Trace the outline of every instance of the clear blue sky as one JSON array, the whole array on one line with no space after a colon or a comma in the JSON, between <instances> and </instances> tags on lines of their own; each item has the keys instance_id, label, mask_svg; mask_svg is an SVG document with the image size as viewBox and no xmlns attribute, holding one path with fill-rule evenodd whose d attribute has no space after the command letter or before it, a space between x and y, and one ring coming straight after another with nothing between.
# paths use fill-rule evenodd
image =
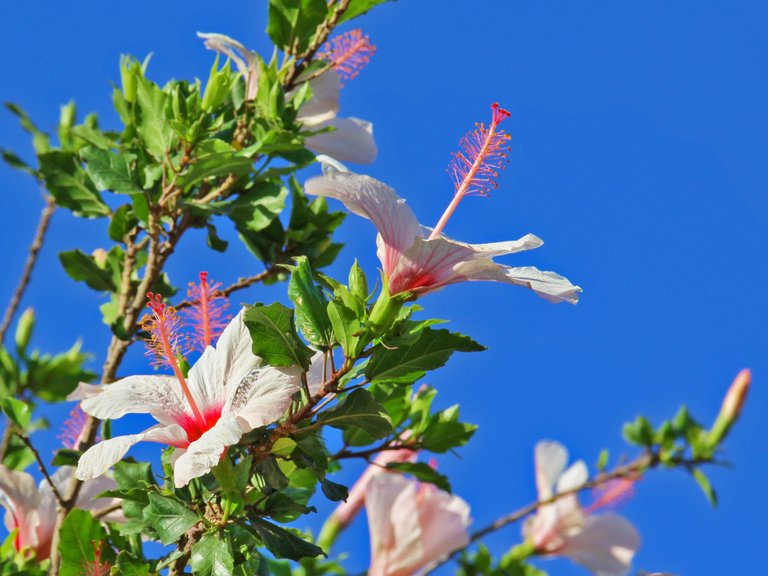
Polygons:
<instances>
[{"instance_id":1,"label":"clear blue sky","mask_svg":"<svg viewBox=\"0 0 768 576\"><path fill-rule=\"evenodd\" d=\"M533 499L532 447L539 438L558 439L591 464L602 447L621 450L620 425L641 412L658 422L685 401L699 418L711 420L732 377L745 365L754 369L753 389L743 420L729 441L727 455L736 468L711 473L722 502L714 512L684 474L653 473L639 485L635 499L621 509L644 535L636 568L700 576L757 573L757 554L765 545L767 505L760 492L768 471L761 418L768 406L765 386L768 314L765 297L768 238L768 6L763 1L579 1L399 0L357 21L379 47L371 65L342 91L342 114L372 120L380 152L378 161L366 171L395 187L427 225L436 221L453 191L445 168L461 134L489 116L488 104L497 100L513 113L505 125L513 137L510 164L494 197L466 199L445 233L471 243L507 240L533 231L547 242L541 249L509 258L508 262L555 270L585 288L581 304L552 306L520 288L480 283L451 287L424 300L427 311L490 347L484 354L456 358L432 379L445 406L460 401L465 419L482 425L473 442L456 457L441 457L440 468L451 476L455 491L470 502L477 527ZM139 1L120 4L83 0L79 2L7 2L0 23L0 100L21 103L44 128L54 127L59 105L75 98L83 112L98 110L106 126L116 126L110 107L110 81L116 81L119 54L154 55L149 72L153 79L205 77L213 57L195 36L196 31L222 32L265 51L266 2L224 0L214 3ZM96 307L102 301L84 286L70 281L60 269L54 249L97 248L105 223L80 221L59 213L25 304L35 304L41 321L35 343L46 351L64 348L77 337L101 359L108 337ZM0 228L4 271L0 278L0 301L5 301L15 284L41 204L35 185L26 177L0 165L5 210ZM344 274L355 257L375 275L374 231L369 223L350 216L338 237L347 244L332 272ZM258 270L243 248L207 256L202 266L224 283ZM177 286L196 278L204 239L192 235L169 266ZM0 114L0 145L31 156L30 144L9 114ZM368 551L364 520L341 541L351 550L350 569L364 570ZM495 534L488 542L499 552L519 540L518 527ZM284 286L240 294L241 301L283 299ZM139 349L123 364L124 375L147 370ZM545 563L555 575L585 574L563 560ZM157 451L152 445L135 453L148 457ZM64 413L50 412L57 427Z\"/></svg>"}]
</instances>

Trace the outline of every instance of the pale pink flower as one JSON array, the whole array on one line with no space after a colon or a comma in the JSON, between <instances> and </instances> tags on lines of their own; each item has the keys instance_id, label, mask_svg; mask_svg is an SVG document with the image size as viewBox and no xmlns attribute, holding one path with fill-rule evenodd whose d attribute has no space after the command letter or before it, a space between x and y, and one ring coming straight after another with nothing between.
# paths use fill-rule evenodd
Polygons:
<instances>
[{"instance_id":1,"label":"pale pink flower","mask_svg":"<svg viewBox=\"0 0 768 576\"><path fill-rule=\"evenodd\" d=\"M8 531L18 530L13 544L17 551L28 549L35 550L37 560L47 559L50 555L51 543L56 523L56 501L50 485L44 479L37 486L31 475L25 472L15 471L0 464L0 505L6 509L5 518L5 525ZM97 495L105 491L117 488L116 483L110 478L105 476L96 480L85 482L81 488L75 506L79 508L93 511L106 509L120 504L119 500L108 498L93 498ZM75 468L70 467L61 467L53 474L52 479L58 490L64 490ZM125 520L119 509L105 515L103 519L109 521Z\"/></svg>"},{"instance_id":2,"label":"pale pink flower","mask_svg":"<svg viewBox=\"0 0 768 576\"><path fill-rule=\"evenodd\" d=\"M388 287L391 294L407 292L420 295L437 290L447 285L464 281L496 281L527 287L543 298L555 303L564 302L577 303L580 289L558 274L540 270L534 267L511 267L496 263L491 258L537 248L544 243L537 237L529 233L518 240L485 244L468 244L451 239L429 228L421 226L413 212L391 187L373 178L353 173L331 158L319 157L325 175L312 178L306 182L305 189L308 194L338 199L352 212L372 221L378 230L377 253L388 281Z\"/></svg>"},{"instance_id":3,"label":"pale pink flower","mask_svg":"<svg viewBox=\"0 0 768 576\"><path fill-rule=\"evenodd\" d=\"M372 163L377 155L377 149L372 133L373 129L371 123L355 118L337 118L341 85L338 72L334 68L330 68L309 82L313 97L301 106L296 119L306 129L312 131L320 131L330 127L334 130L309 136L305 140L307 147L321 154L327 154L345 161L363 164ZM232 60L246 81L246 99L253 100L257 96L260 57L237 41L225 35L212 33L198 33L199 37L205 39L204 45L211 50L224 54Z\"/></svg>"},{"instance_id":4,"label":"pale pink flower","mask_svg":"<svg viewBox=\"0 0 768 576\"><path fill-rule=\"evenodd\" d=\"M467 528L470 523L470 510L468 504L461 498L440 490L429 484L421 484L397 474L379 474L370 479L367 491L366 502L371 542L371 562L368 576L410 576L445 555L470 543Z\"/></svg>"},{"instance_id":5,"label":"pale pink flower","mask_svg":"<svg viewBox=\"0 0 768 576\"><path fill-rule=\"evenodd\" d=\"M523 526L523 534L526 540L534 545L537 554L551 556L565 556L599 576L622 576L628 572L633 558L640 544L640 537L635 527L622 517L614 513L592 514L596 507L585 510L581 508L577 495L573 493L560 497L553 503L540 506L535 516L528 519ZM587 467L583 461L578 461L566 469L568 454L566 449L557 442L541 441L535 447L535 462L536 482L539 501L547 500L560 493L572 490L584 485L588 479Z\"/></svg>"},{"instance_id":6,"label":"pale pink flower","mask_svg":"<svg viewBox=\"0 0 768 576\"><path fill-rule=\"evenodd\" d=\"M251 336L243 321L243 310L230 322L219 338L216 347L208 346L185 378L176 363L177 350L173 347L176 318L173 309L151 299L153 318L146 326L153 336L151 349L163 359L160 363L172 367L175 376L130 376L108 385L98 386L81 383L68 399L82 401L81 406L85 412L99 419L117 419L129 413L150 413L159 423L140 433L112 438L96 444L81 456L76 474L81 480L98 477L120 460L133 445L141 441L158 442L176 447L173 459L175 485L180 487L210 471L219 462L225 448L239 442L243 434L276 421L284 414L290 404L292 395L300 388L300 368L280 368L263 365L262 359L252 354Z\"/></svg>"}]
</instances>

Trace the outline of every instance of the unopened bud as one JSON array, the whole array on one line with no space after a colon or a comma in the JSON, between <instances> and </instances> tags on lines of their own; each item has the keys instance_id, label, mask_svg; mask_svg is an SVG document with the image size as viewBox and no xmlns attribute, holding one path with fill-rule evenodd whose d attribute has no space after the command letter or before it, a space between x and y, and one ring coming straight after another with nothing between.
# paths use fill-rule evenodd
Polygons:
<instances>
[{"instance_id":1,"label":"unopened bud","mask_svg":"<svg viewBox=\"0 0 768 576\"><path fill-rule=\"evenodd\" d=\"M26 349L31 338L35 322L35 314L33 308L27 308L18 320L15 336L16 345L18 350L23 353Z\"/></svg>"},{"instance_id":2,"label":"unopened bud","mask_svg":"<svg viewBox=\"0 0 768 576\"><path fill-rule=\"evenodd\" d=\"M356 260L350 270L348 279L350 291L364 300L368 297L368 283L364 272Z\"/></svg>"},{"instance_id":3,"label":"unopened bud","mask_svg":"<svg viewBox=\"0 0 768 576\"><path fill-rule=\"evenodd\" d=\"M719 414L708 436L708 442L710 446L714 447L720 444L724 440L733 424L738 420L747 396L751 382L751 373L749 369L742 369L732 383L725 397Z\"/></svg>"},{"instance_id":4,"label":"unopened bud","mask_svg":"<svg viewBox=\"0 0 768 576\"><path fill-rule=\"evenodd\" d=\"M91 254L96 264L101 267L105 267L108 254L107 251L101 248L96 248L98 249L93 250L92 254Z\"/></svg>"}]
</instances>

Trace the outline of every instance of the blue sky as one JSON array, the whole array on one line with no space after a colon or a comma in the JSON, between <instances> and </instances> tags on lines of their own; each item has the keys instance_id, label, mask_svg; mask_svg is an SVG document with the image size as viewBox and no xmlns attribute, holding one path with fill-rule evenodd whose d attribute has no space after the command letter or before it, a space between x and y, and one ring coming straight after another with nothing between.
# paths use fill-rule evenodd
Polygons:
<instances>
[{"instance_id":1,"label":"blue sky","mask_svg":"<svg viewBox=\"0 0 768 576\"><path fill-rule=\"evenodd\" d=\"M444 406L459 402L465 419L482 425L473 442L456 457L441 457L440 468L452 478L455 491L470 502L477 527L534 499L531 450L539 438L555 438L592 464L603 446L621 452L620 425L641 412L656 421L672 415L683 402L704 422L714 418L726 388L741 367L753 368L754 386L742 421L728 442L726 456L736 467L711 471L722 502L714 511L684 473L652 473L638 486L635 498L620 509L640 528L644 543L635 561L638 569L704 576L755 572L756 552L764 543L767 506L756 481L768 474L760 417L768 407L765 387L768 311L764 296L768 239L768 67L768 7L762 2L624 0L620 2L401 0L357 21L379 48L370 66L342 92L342 114L372 120L380 152L377 163L362 170L394 186L427 225L437 221L453 191L445 168L459 139L476 122L489 120L489 104L497 100L513 114L504 126L513 135L510 162L493 197L465 199L445 233L469 242L500 241L534 232L547 242L540 250L509 257L506 263L555 270L585 288L581 304L553 306L516 287L476 283L451 287L424 300L425 311L490 347L484 354L459 357L429 379ZM205 77L213 57L194 35L196 31L222 32L268 54L265 2L131 2L130 6L84 0L77 3L7 3L0 25L0 100L21 103L44 128L54 127L60 105L75 98L82 112L99 111L105 126L116 126L109 99L120 53L154 54L149 75L154 79ZM78 337L100 360L108 337L98 314L99 296L68 279L57 264L56 249L97 249L105 223L80 221L59 212L25 304L36 306L40 321L34 344L45 350L63 349ZM0 228L4 272L0 278L0 302L11 294L41 205L37 188L27 177L0 165L6 207ZM182 287L203 267L224 283L259 270L243 248L199 257L204 238L193 234L170 263L171 277ZM337 237L347 245L331 272L342 276L356 257L371 276L376 274L374 231L370 223L350 216ZM30 143L9 114L0 114L0 145L31 157ZM341 541L350 551L349 568L364 570L368 551L363 519ZM518 526L489 537L488 543L498 552L519 541ZM241 293L241 302L284 298L284 286ZM544 564L555 576L586 573L560 559ZM138 348L123 366L124 375L148 369ZM39 440L44 450L54 447L53 433ZM351 469L339 478L352 480L359 470ZM149 457L156 449L150 446L135 455ZM64 413L49 412L56 426ZM321 514L331 506L318 501Z\"/></svg>"}]
</instances>

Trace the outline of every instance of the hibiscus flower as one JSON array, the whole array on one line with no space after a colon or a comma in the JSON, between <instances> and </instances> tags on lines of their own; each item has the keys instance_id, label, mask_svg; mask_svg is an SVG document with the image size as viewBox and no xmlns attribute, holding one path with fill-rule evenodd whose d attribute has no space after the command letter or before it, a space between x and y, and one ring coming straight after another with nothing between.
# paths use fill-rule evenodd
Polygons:
<instances>
[{"instance_id":1,"label":"hibiscus flower","mask_svg":"<svg viewBox=\"0 0 768 576\"><path fill-rule=\"evenodd\" d=\"M239 442L243 434L276 421L284 414L290 404L292 395L300 388L300 369L265 366L261 358L253 355L251 336L243 321L244 310L234 317L221 334L215 348L209 345L185 377L179 368L176 358L179 344L178 319L173 308L164 306L157 298L149 298L153 313L145 327L152 335L152 350L160 363L173 369L174 376L147 375L127 377L108 385L92 385L81 383L69 400L80 400L82 409L98 419L116 419L130 413L152 415L159 423L141 433L115 437L101 442L86 451L79 460L76 476L82 480L98 477L120 460L133 445L141 441L151 441L174 446L176 450L173 456L174 478L177 487L185 486L191 479L202 476L218 463L225 449Z\"/></svg>"},{"instance_id":2,"label":"hibiscus flower","mask_svg":"<svg viewBox=\"0 0 768 576\"><path fill-rule=\"evenodd\" d=\"M586 510L582 509L575 493L562 496L552 503L540 506L535 516L528 519L523 527L523 537L535 547L537 554L549 556L565 556L587 568L597 576L622 576L628 572L633 558L640 544L639 534L632 524L622 517L614 513L592 514L595 510L606 505L621 495L622 490L616 490L611 497ZM588 481L587 467L583 461L578 461L566 469L568 454L566 449L557 442L543 441L537 444L535 450L535 467L538 496L540 501L548 500L556 494L576 489Z\"/></svg>"},{"instance_id":3,"label":"hibiscus flower","mask_svg":"<svg viewBox=\"0 0 768 576\"><path fill-rule=\"evenodd\" d=\"M334 130L308 136L305 141L307 147L321 154L327 154L345 161L363 164L373 163L377 154L377 150L372 133L372 124L360 119L338 117L341 82L337 71L333 66L308 82L313 93L311 99L303 104L299 110L296 120L307 130L318 132L331 128ZM257 97L260 58L257 53L249 50L239 42L225 35L213 33L198 33L207 48L225 55L232 60L242 75L246 83L246 99L253 100Z\"/></svg>"},{"instance_id":4,"label":"hibiscus flower","mask_svg":"<svg viewBox=\"0 0 768 576\"><path fill-rule=\"evenodd\" d=\"M470 512L468 504L461 498L438 489L430 484L421 484L397 474L380 474L371 478L368 484L365 503L368 515L371 544L371 562L368 576L409 576L449 553L470 543L467 528L470 522Z\"/></svg>"},{"instance_id":5,"label":"hibiscus flower","mask_svg":"<svg viewBox=\"0 0 768 576\"><path fill-rule=\"evenodd\" d=\"M385 184L371 177L350 172L343 165L328 157L317 157L322 162L324 175L306 181L305 189L308 194L338 199L353 213L371 220L378 230L377 253L387 279L390 295L408 292L419 296L457 282L482 280L502 282L527 287L543 298L555 303L564 302L576 303L581 290L561 275L531 267L510 267L494 262L494 257L530 250L540 246L544 243L531 233L517 240L483 244L468 244L451 239L434 230L420 225L413 212L396 192Z\"/></svg>"},{"instance_id":6,"label":"hibiscus flower","mask_svg":"<svg viewBox=\"0 0 768 576\"><path fill-rule=\"evenodd\" d=\"M35 551L37 560L44 560L50 556L51 544L56 524L56 503L53 491L47 481L43 480L37 486L31 475L25 472L15 471L0 464L0 505L6 509L5 518L5 526L10 531L17 530L14 544L15 550L31 549ZM124 519L119 507L120 500L105 498L93 498L98 494L117 487L114 481L107 476L83 484L75 504L77 508L95 511L117 507L118 509L102 516L104 520L117 521ZM72 475L74 467L61 467L53 474L52 479L58 490L62 490Z\"/></svg>"}]
</instances>

